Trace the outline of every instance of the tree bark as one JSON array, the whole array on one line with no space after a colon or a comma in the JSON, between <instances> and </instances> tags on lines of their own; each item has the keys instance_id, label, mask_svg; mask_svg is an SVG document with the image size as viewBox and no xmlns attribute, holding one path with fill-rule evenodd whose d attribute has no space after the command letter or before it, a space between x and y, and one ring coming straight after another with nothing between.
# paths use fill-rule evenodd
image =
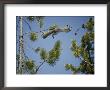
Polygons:
<instances>
[{"instance_id":1,"label":"tree bark","mask_svg":"<svg viewBox=\"0 0 110 90\"><path fill-rule=\"evenodd\" d=\"M23 63L24 59L23 54L23 27L21 26L23 26L22 22L22 18L24 17L20 16L20 34L19 39L20 37L19 44L19 56L20 54L19 63L19 72L17 73L22 74L23 72Z\"/></svg>"}]
</instances>

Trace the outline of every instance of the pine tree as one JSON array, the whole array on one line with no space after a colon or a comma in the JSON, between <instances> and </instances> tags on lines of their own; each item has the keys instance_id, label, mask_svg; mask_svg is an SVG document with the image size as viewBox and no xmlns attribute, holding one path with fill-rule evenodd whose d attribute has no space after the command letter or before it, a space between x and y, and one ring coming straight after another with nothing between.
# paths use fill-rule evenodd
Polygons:
<instances>
[{"instance_id":1,"label":"pine tree","mask_svg":"<svg viewBox=\"0 0 110 90\"><path fill-rule=\"evenodd\" d=\"M80 65L81 66L75 67L74 65L70 64L66 64L65 66L66 70L71 70L73 74L74 73L78 73L89 74L94 74L94 20L91 18L90 18L87 23L82 25L82 28L87 31L83 36L81 39L81 43L82 44L78 45L76 40L72 40L71 45L71 50L73 54L76 58L79 58L81 62Z\"/></svg>"}]
</instances>

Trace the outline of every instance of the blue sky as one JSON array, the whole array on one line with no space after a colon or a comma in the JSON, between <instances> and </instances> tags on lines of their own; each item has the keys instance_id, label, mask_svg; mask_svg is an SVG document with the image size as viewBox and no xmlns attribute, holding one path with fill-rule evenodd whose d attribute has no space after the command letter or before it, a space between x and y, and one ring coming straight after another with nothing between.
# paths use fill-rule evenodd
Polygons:
<instances>
[{"instance_id":1,"label":"blue sky","mask_svg":"<svg viewBox=\"0 0 110 90\"><path fill-rule=\"evenodd\" d=\"M25 54L31 59L35 61L38 66L42 60L40 58L39 54L35 53L32 49L32 48L36 48L39 47L44 48L48 51L53 48L54 45L57 40L60 40L61 42L61 49L62 47L61 55L59 59L56 63L56 65L52 66L51 66L46 63L42 66L38 72L38 74L72 74L72 72L68 70L69 71L66 71L64 65L67 64L73 64L74 66L78 66L80 64L80 60L79 59L74 57L72 54L71 49L70 51L71 41L73 39L75 39L78 43L80 45L81 38L84 34L86 32L82 29L80 30L76 36L74 34L77 29L82 26L82 24L86 23L90 17L94 18L91 16L46 16L44 19L44 24L42 30L48 29L51 25L56 24L60 27L62 28L68 24L69 25L72 27L72 31L67 33L64 33L62 32L56 35L54 39L50 36L45 39L43 39L39 34L39 36L38 40L34 42L30 41L29 36L27 35L24 36L24 46ZM31 25L32 31L36 31L34 32L40 31L39 25L34 22L32 23L28 23ZM30 31L29 28L26 23L23 22L23 33L29 32ZM18 29L17 34L19 31ZM17 49L18 51L18 48Z\"/></svg>"}]
</instances>

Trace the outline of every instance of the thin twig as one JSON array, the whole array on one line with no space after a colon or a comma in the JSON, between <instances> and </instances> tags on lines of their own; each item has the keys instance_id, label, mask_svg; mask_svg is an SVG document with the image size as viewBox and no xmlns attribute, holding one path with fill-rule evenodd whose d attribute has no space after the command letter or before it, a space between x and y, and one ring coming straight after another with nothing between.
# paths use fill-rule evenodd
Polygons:
<instances>
[{"instance_id":1,"label":"thin twig","mask_svg":"<svg viewBox=\"0 0 110 90\"><path fill-rule=\"evenodd\" d=\"M37 73L40 68L45 62L45 60L37 67L36 71Z\"/></svg>"},{"instance_id":2,"label":"thin twig","mask_svg":"<svg viewBox=\"0 0 110 90\"><path fill-rule=\"evenodd\" d=\"M24 21L28 26L30 30L31 32L32 30L30 24L24 19L23 18Z\"/></svg>"}]
</instances>

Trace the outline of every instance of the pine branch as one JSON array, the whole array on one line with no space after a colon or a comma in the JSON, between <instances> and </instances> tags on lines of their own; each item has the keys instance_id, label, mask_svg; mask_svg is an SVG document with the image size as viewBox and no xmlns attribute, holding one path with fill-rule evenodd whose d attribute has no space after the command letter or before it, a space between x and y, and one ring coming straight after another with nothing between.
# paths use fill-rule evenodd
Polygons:
<instances>
[{"instance_id":1,"label":"pine branch","mask_svg":"<svg viewBox=\"0 0 110 90\"><path fill-rule=\"evenodd\" d=\"M37 73L40 68L45 62L45 60L37 67L36 71Z\"/></svg>"},{"instance_id":2,"label":"pine branch","mask_svg":"<svg viewBox=\"0 0 110 90\"><path fill-rule=\"evenodd\" d=\"M83 61L91 66L95 66L89 62L88 62L80 57L79 57L81 61Z\"/></svg>"}]
</instances>

